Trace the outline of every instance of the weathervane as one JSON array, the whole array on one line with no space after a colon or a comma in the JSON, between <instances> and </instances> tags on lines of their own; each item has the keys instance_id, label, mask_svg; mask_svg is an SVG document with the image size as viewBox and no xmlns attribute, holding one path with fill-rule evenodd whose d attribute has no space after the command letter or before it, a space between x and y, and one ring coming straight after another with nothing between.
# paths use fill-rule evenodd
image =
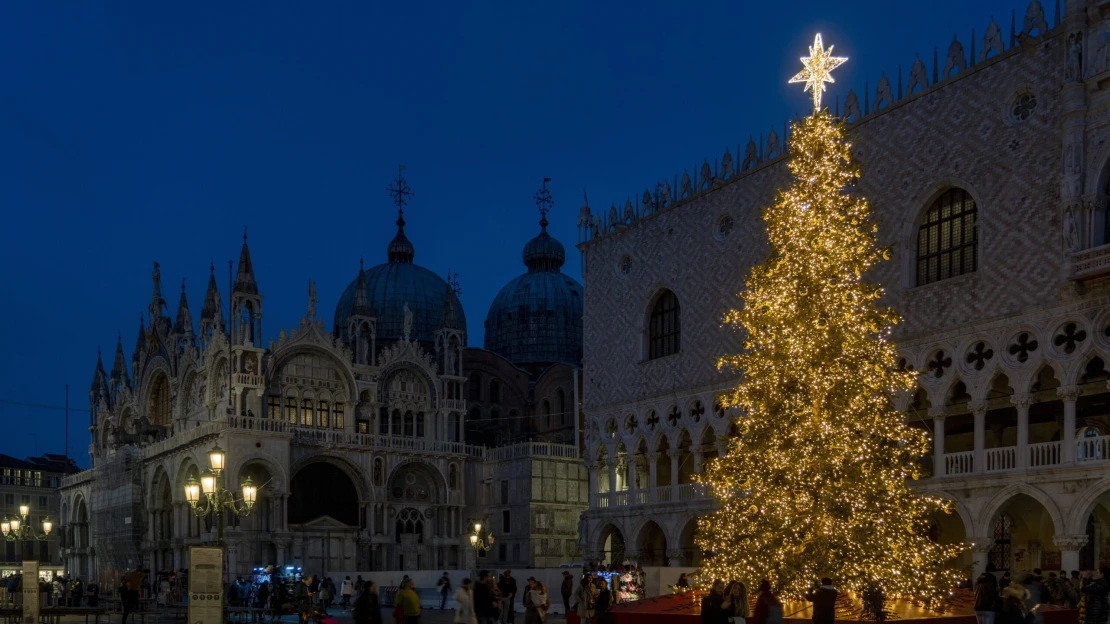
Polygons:
<instances>
[{"instance_id":1,"label":"weathervane","mask_svg":"<svg viewBox=\"0 0 1110 624\"><path fill-rule=\"evenodd\" d=\"M805 68L788 81L788 83L805 83L805 91L812 91L813 95L815 113L820 111L821 106L822 94L825 89L825 82L831 83L835 82L831 75L832 70L847 61L848 57L831 57L833 46L831 46L825 51L820 33L815 36L814 44L809 48L810 56L799 58Z\"/></svg>"},{"instance_id":2,"label":"weathervane","mask_svg":"<svg viewBox=\"0 0 1110 624\"><path fill-rule=\"evenodd\" d=\"M458 273L454 273L449 270L447 274L447 283L456 297L461 297L462 291L461 286L458 279L459 275Z\"/></svg>"},{"instance_id":3,"label":"weathervane","mask_svg":"<svg viewBox=\"0 0 1110 624\"><path fill-rule=\"evenodd\" d=\"M547 187L546 184L552 180L548 177L544 177L542 187L538 190L534 196L535 201L541 215L541 226L547 226L546 214L550 211L553 201L550 191Z\"/></svg>"},{"instance_id":4,"label":"weathervane","mask_svg":"<svg viewBox=\"0 0 1110 624\"><path fill-rule=\"evenodd\" d=\"M398 175L391 185L387 189L394 202L398 207L400 213L414 194L404 178L403 173L405 166L402 165L398 167Z\"/></svg>"}]
</instances>

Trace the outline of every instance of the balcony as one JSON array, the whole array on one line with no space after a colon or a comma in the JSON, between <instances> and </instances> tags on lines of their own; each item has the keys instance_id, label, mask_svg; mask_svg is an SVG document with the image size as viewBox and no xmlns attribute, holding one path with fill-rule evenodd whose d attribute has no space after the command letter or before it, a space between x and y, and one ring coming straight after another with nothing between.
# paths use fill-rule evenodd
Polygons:
<instances>
[{"instance_id":1,"label":"balcony","mask_svg":"<svg viewBox=\"0 0 1110 624\"><path fill-rule=\"evenodd\" d=\"M705 484L683 484L676 486L658 486L650 489L620 490L613 492L603 492L596 494L596 508L602 509L632 507L653 504L667 504L675 501L686 502L707 500L712 499Z\"/></svg>"},{"instance_id":2,"label":"balcony","mask_svg":"<svg viewBox=\"0 0 1110 624\"><path fill-rule=\"evenodd\" d=\"M243 386L261 389L264 385L264 377L260 375L248 373L235 373L233 376L233 383L238 386Z\"/></svg>"},{"instance_id":3,"label":"balcony","mask_svg":"<svg viewBox=\"0 0 1110 624\"><path fill-rule=\"evenodd\" d=\"M1080 439L1076 441L1074 461L1065 461L1063 441L1051 441L1024 445L984 449L981 467L976 465L975 451L968 451L944 454L943 471L940 477L1014 472L1029 469L1110 464L1110 435Z\"/></svg>"},{"instance_id":4,"label":"balcony","mask_svg":"<svg viewBox=\"0 0 1110 624\"><path fill-rule=\"evenodd\" d=\"M1108 244L1074 253L1071 257L1071 272L1070 279L1077 281L1083 281L1100 277L1110 274L1110 244Z\"/></svg>"}]
</instances>

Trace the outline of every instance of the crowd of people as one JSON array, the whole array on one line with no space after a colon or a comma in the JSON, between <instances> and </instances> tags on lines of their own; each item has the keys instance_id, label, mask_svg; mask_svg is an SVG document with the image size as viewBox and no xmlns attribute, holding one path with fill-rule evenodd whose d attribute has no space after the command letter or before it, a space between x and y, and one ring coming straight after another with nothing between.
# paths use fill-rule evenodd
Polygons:
<instances>
[{"instance_id":1,"label":"crowd of people","mask_svg":"<svg viewBox=\"0 0 1110 624\"><path fill-rule=\"evenodd\" d=\"M51 580L39 579L39 589L44 605L50 607L78 607L85 606L94 607L98 606L100 592L99 585L92 579L86 586L80 577L76 577L68 579L62 576L58 576ZM1 582L6 590L9 600L16 601L23 589L24 578L20 572L4 578Z\"/></svg>"},{"instance_id":2,"label":"crowd of people","mask_svg":"<svg viewBox=\"0 0 1110 624\"><path fill-rule=\"evenodd\" d=\"M1095 573L1072 571L1070 577L1064 573L1050 572L1046 577L1038 567L1019 584L1013 581L1008 570L1000 578L990 572L981 573L974 583L974 607L978 624L1031 624L1036 618L1034 607L1040 604L1079 609L1079 619L1082 624L1105 624L1107 620L1110 589L1110 567L1104 566Z\"/></svg>"}]
</instances>

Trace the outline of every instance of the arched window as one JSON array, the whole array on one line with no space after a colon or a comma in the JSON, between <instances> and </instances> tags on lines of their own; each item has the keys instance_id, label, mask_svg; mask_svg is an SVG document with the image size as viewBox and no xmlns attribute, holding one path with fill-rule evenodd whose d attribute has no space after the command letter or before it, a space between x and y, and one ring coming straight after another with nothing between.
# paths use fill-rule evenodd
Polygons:
<instances>
[{"instance_id":1,"label":"arched window","mask_svg":"<svg viewBox=\"0 0 1110 624\"><path fill-rule=\"evenodd\" d=\"M337 429L344 429L344 403L340 402L336 402L333 407L333 426Z\"/></svg>"},{"instance_id":2,"label":"arched window","mask_svg":"<svg viewBox=\"0 0 1110 624\"><path fill-rule=\"evenodd\" d=\"M392 424L390 432L391 435L397 436L401 435L401 414L399 410L394 410L392 414L391 423Z\"/></svg>"},{"instance_id":3,"label":"arched window","mask_svg":"<svg viewBox=\"0 0 1110 624\"><path fill-rule=\"evenodd\" d=\"M168 378L163 374L159 374L151 392L148 407L148 413L150 422L155 425L159 425L168 426L171 422L172 416L170 398L170 392Z\"/></svg>"},{"instance_id":4,"label":"arched window","mask_svg":"<svg viewBox=\"0 0 1110 624\"><path fill-rule=\"evenodd\" d=\"M648 327L648 359L654 359L674 354L680 350L680 306L677 298L672 291L666 290L658 296L651 310Z\"/></svg>"},{"instance_id":5,"label":"arched window","mask_svg":"<svg viewBox=\"0 0 1110 624\"><path fill-rule=\"evenodd\" d=\"M267 400L268 402L268 412L267 416L269 419L276 420L280 419L281 415L281 401L280 397L274 395L270 395Z\"/></svg>"},{"instance_id":6,"label":"arched window","mask_svg":"<svg viewBox=\"0 0 1110 624\"><path fill-rule=\"evenodd\" d=\"M922 285L973 272L977 269L977 209L974 201L964 189L954 188L945 192L930 206L919 228L917 250L917 285Z\"/></svg>"},{"instance_id":7,"label":"arched window","mask_svg":"<svg viewBox=\"0 0 1110 624\"><path fill-rule=\"evenodd\" d=\"M422 411L416 415L416 436L421 438L425 436L425 415Z\"/></svg>"},{"instance_id":8,"label":"arched window","mask_svg":"<svg viewBox=\"0 0 1110 624\"><path fill-rule=\"evenodd\" d=\"M410 437L414 436L414 417L412 411L407 411L404 415L404 435Z\"/></svg>"},{"instance_id":9,"label":"arched window","mask_svg":"<svg viewBox=\"0 0 1110 624\"><path fill-rule=\"evenodd\" d=\"M500 382L496 380L490 381L489 392L489 402L496 404L501 402L500 391Z\"/></svg>"},{"instance_id":10,"label":"arched window","mask_svg":"<svg viewBox=\"0 0 1110 624\"><path fill-rule=\"evenodd\" d=\"M328 401L322 401L324 400L318 402L317 413L317 425L325 428L329 426L329 405Z\"/></svg>"},{"instance_id":11,"label":"arched window","mask_svg":"<svg viewBox=\"0 0 1110 624\"><path fill-rule=\"evenodd\" d=\"M297 408L296 399L290 396L285 399L285 418L289 423L296 424L297 418Z\"/></svg>"},{"instance_id":12,"label":"arched window","mask_svg":"<svg viewBox=\"0 0 1110 624\"><path fill-rule=\"evenodd\" d=\"M480 401L481 397L482 381L480 375L474 374L468 381L468 387L467 400L472 401Z\"/></svg>"},{"instance_id":13,"label":"arched window","mask_svg":"<svg viewBox=\"0 0 1110 624\"><path fill-rule=\"evenodd\" d=\"M1002 571L1009 570L1011 566L1012 556L1011 544L1013 535L1013 521L1010 515L1004 512L998 516L995 522L993 532L994 542L988 554L988 571Z\"/></svg>"},{"instance_id":14,"label":"arched window","mask_svg":"<svg viewBox=\"0 0 1110 624\"><path fill-rule=\"evenodd\" d=\"M313 401L308 398L302 399L301 421L301 425L306 426L312 426L314 421L313 414Z\"/></svg>"}]
</instances>

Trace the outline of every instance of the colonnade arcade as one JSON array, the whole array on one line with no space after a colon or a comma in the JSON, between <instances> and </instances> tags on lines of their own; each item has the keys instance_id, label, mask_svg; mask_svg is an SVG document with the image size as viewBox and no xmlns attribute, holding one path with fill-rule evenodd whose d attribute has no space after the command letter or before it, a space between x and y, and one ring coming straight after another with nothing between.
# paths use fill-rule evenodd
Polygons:
<instances>
[{"instance_id":1,"label":"colonnade arcade","mask_svg":"<svg viewBox=\"0 0 1110 624\"><path fill-rule=\"evenodd\" d=\"M701 564L703 554L695 547L694 536L697 526L697 518L689 514L683 514L669 523L663 516L615 518L603 522L592 544L593 552L587 553L587 559L600 560L605 564L620 563L626 560L645 566L695 567Z\"/></svg>"}]
</instances>

